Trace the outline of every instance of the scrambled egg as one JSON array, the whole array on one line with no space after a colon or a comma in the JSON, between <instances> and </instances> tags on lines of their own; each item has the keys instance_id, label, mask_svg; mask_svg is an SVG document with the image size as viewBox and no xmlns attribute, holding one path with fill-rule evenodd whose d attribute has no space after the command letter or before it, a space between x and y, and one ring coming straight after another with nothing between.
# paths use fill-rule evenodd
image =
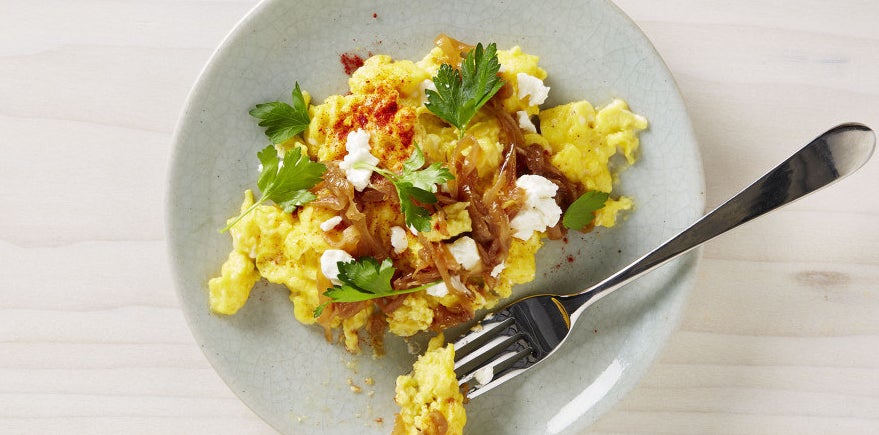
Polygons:
<instances>
[{"instance_id":1,"label":"scrambled egg","mask_svg":"<svg viewBox=\"0 0 879 435\"><path fill-rule=\"evenodd\" d=\"M458 132L425 108L425 85L446 59L441 48L434 48L423 60L415 62L379 55L369 58L349 79L350 94L330 96L322 104L310 106L311 123L303 135L278 146L285 151L297 145L318 161L337 161L344 158L346 135L356 129L370 130L372 151L383 167L398 170L411 153L411 142L421 146L428 161L450 162L457 147ZM330 284L320 271L319 255L331 247L326 239L340 236L337 229L322 231L319 225L334 216L327 209L307 204L291 215L272 205L262 205L231 228L233 248L218 277L209 282L211 310L223 314L233 314L245 304L251 288L260 277L289 287L295 317L304 324L316 323L312 311L323 302L321 294ZM519 79L523 74L543 81L548 74L538 66L539 58L514 47L509 50L498 50L502 78L511 86L501 104L509 113L521 112L539 119L540 133L524 131L527 142L540 145L550 154L550 162L571 180L582 184L587 190L612 191L614 181L610 163L614 155L621 155L629 165L635 161L639 144L637 133L647 127L646 119L629 111L625 101L617 100L598 110L584 100L542 110L527 96L521 98ZM489 308L511 293L512 286L535 279L535 254L542 244L539 232L528 240L512 239L508 256L497 274L497 282L492 291L471 294L473 308ZM402 304L385 318L391 332L405 337L431 328L438 306L454 307L463 301L459 293L437 296L421 292L410 294ZM479 176L489 178L499 170L505 145L499 141L500 129L496 118L480 111L468 127L479 149L463 149L463 153L478 152L477 169ZM471 218L467 211L468 203L460 202L442 207L444 230L425 233L423 239L432 242L449 241L472 230ZM354 353L360 350L358 332L377 311L369 305L353 316L329 320L328 329L341 328L345 346ZM596 214L595 225L613 227L618 212L632 208L632 199L615 196ZM370 225L378 238L387 239L391 226L403 224L401 215L387 206ZM407 248L397 260L416 268L424 266L422 241L407 233ZM248 190L240 209L253 205L253 195ZM438 214L431 223L437 226Z\"/></svg>"},{"instance_id":2,"label":"scrambled egg","mask_svg":"<svg viewBox=\"0 0 879 435\"><path fill-rule=\"evenodd\" d=\"M478 262L472 270L466 269L449 248L453 242L474 234L486 224L473 214L475 205L465 200L450 201L434 206L430 232L394 231L394 227L405 228L404 218L395 203L365 200L367 194L354 193L354 198L365 202L342 213L345 203L317 191L318 199L289 214L276 205L261 205L230 228L233 248L217 277L209 281L211 311L231 316L246 303L252 287L260 278L287 286L296 319L305 324L321 324L332 339L335 331L349 352L360 353L363 331L368 331L376 342L386 330L402 337L468 320L476 310L490 308L511 294L513 286L534 280L536 255L547 233L535 229L530 237L509 239L502 263L489 265ZM496 95L493 109L482 108L467 126L468 142L461 142L458 130L432 113L424 104L431 81L441 64L457 61L437 46L420 61L396 60L384 55L371 56L349 79L350 94L332 96L309 108L310 124L302 134L276 146L280 155L297 146L314 160L336 164L346 158L349 133L368 132L370 152L378 161L377 167L399 172L418 144L428 162L440 162L449 168L463 157L472 161L478 182L488 186L496 182L511 144L505 142L504 126L495 111L502 110L517 123L525 146L538 148L552 166L583 191L603 191L613 195L596 213L592 225L614 227L618 213L633 208L633 199L613 194L616 169L634 163L639 149L638 133L647 127L647 119L630 111L625 101L615 100L600 109L583 100L545 109L540 108L550 89L542 84L548 73L538 66L539 57L525 53L518 47L497 51L504 88ZM367 237L389 254L395 266L414 273L438 268L432 261L444 262L443 285L374 303L332 304L316 319L315 309L328 301L323 292L334 284L321 270L321 254L341 247L354 257L361 255L359 241ZM440 422L451 434L460 433L466 419L453 370L453 347L443 347L441 334L414 366L414 374L398 378L396 399L402 407L395 434L427 433ZM518 208L515 195L502 204L510 220ZM374 197L381 197L381 176L374 174L370 180ZM245 191L241 211L254 204L253 193ZM488 248L482 246L469 257L483 258ZM439 189L456 189L453 181ZM319 184L312 191L328 189Z\"/></svg>"},{"instance_id":3,"label":"scrambled egg","mask_svg":"<svg viewBox=\"0 0 879 435\"><path fill-rule=\"evenodd\" d=\"M396 390L395 401L401 406L401 412L396 416L393 435L437 435L441 434L452 435L462 435L466 419L463 400L454 371L454 351L452 343L443 348L444 336L440 334L430 341L427 352L416 360L411 374L399 376L396 382Z\"/></svg>"}]
</instances>

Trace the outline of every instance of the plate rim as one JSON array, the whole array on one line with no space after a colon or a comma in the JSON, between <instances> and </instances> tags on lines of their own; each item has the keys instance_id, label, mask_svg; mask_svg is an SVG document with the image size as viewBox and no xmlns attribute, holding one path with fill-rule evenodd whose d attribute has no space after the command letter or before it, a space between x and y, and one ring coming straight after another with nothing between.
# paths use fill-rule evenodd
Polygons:
<instances>
[{"instance_id":1,"label":"plate rim","mask_svg":"<svg viewBox=\"0 0 879 435\"><path fill-rule=\"evenodd\" d=\"M274 426L271 420L238 392L222 373L217 360L204 345L204 334L195 325L195 316L184 306L183 291L192 291L181 284L182 271L176 247L180 236L176 228L174 216L177 206L174 202L176 187L175 181L182 170L177 164L185 152L179 141L190 121L189 115L196 107L196 103L205 91L204 84L209 75L218 67L217 62L227 48L233 44L245 25L273 3L283 3L283 0L260 0L238 19L213 50L199 72L188 92L176 121L171 140L172 147L165 179L169 182L164 195L164 212L166 244L166 252L170 265L174 290L188 329L215 373L245 406L257 415L266 424L283 433L284 428ZM612 0L593 0L601 3L634 28L658 61L660 69L675 90L672 97L682 110L687 135L692 139L693 149L699 185L698 206L704 215L706 204L704 165L698 141L677 80L656 48L641 27ZM697 248L671 264L687 261L686 269L681 271L690 282L680 291L683 302L680 309L673 311L674 319L669 319L671 324L661 343L652 354L647 356L644 368L645 373L654 365L659 355L666 346L669 338L679 329L686 306L694 287L694 282L702 257L702 248ZM643 381L643 372L631 387L622 392L623 396ZM618 399L611 407L616 406ZM607 412L599 414L599 418Z\"/></svg>"}]
</instances>

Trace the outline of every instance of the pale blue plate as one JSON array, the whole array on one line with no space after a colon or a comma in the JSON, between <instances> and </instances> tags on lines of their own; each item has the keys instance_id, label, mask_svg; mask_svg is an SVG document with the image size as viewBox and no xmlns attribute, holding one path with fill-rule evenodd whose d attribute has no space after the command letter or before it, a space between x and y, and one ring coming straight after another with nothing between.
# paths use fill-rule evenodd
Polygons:
<instances>
[{"instance_id":1,"label":"pale blue plate","mask_svg":"<svg viewBox=\"0 0 879 435\"><path fill-rule=\"evenodd\" d=\"M259 283L246 307L232 318L213 315L208 310L206 281L216 275L230 248L230 239L216 232L237 209L244 189L256 187L256 152L265 146L265 136L247 112L255 103L287 98L295 80L317 100L346 91L346 77L338 56L344 52L389 54L396 58L419 59L432 47L433 37L442 32L467 42L496 42L501 49L517 45L541 58L541 66L549 72L550 99L544 107L583 98L601 106L618 96L650 120L651 128L642 134L642 155L637 165L624 172L618 191L635 199L638 208L616 228L569 239L568 243L549 242L538 255L538 277L533 283L516 289L517 295L537 291L575 291L599 279L651 249L701 215L705 206L699 153L682 100L667 69L645 36L620 10L605 0L540 2L509 0L496 4L457 0L437 2L379 1L369 5L345 1L278 1L263 1L233 31L214 54L190 96L177 129L167 203L171 261L183 311L207 358L234 392L270 425L285 433L389 434L396 409L393 399L395 377L410 370L413 359L400 339L388 338L388 354L382 359L348 355L341 346L327 344L320 329L295 322L286 289ZM669 265L599 302L581 322L566 347L540 367L467 405L469 434L575 433L588 426L636 384L676 326L693 280L697 256L693 254ZM349 381L363 390L353 394Z\"/></svg>"}]
</instances>

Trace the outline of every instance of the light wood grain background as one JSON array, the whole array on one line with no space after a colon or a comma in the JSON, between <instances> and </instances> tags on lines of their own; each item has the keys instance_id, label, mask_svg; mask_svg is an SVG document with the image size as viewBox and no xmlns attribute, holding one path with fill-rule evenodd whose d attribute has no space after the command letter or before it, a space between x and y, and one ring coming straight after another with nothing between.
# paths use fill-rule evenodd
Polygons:
<instances>
[{"instance_id":1,"label":"light wood grain background","mask_svg":"<svg viewBox=\"0 0 879 435\"><path fill-rule=\"evenodd\" d=\"M223 35L255 4L255 0L176 1L148 0L0 0L0 241L0 433L272 433L271 429L243 405L213 372L186 327L173 290L165 250L163 203L172 131L189 88ZM857 174L835 186L718 239L706 247L695 288L681 324L653 368L636 389L591 428L591 433L879 433L879 161L878 157ZM618 4L648 34L676 77L690 112L703 155L709 206L717 204L824 130L842 121L860 121L879 128L879 1L679 1L619 0Z\"/></svg>"}]
</instances>

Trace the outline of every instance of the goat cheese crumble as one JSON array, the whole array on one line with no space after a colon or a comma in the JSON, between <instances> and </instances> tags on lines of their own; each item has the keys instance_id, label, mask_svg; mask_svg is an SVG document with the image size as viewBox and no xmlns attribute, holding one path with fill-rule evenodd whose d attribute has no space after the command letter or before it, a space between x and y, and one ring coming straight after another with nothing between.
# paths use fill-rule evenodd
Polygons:
<instances>
[{"instance_id":1,"label":"goat cheese crumble","mask_svg":"<svg viewBox=\"0 0 879 435\"><path fill-rule=\"evenodd\" d=\"M544 231L549 227L556 225L563 212L554 199L558 186L548 179L538 175L527 174L520 177L516 180L516 186L525 190L525 203L523 209L511 220L510 225L515 231L513 236L522 240L528 240L532 235L534 231Z\"/></svg>"},{"instance_id":2,"label":"goat cheese crumble","mask_svg":"<svg viewBox=\"0 0 879 435\"><path fill-rule=\"evenodd\" d=\"M529 102L531 106L543 104L548 96L550 88L544 85L544 82L538 78L526 73L517 73L518 93L517 95L519 99L524 99L529 96Z\"/></svg>"},{"instance_id":3,"label":"goat cheese crumble","mask_svg":"<svg viewBox=\"0 0 879 435\"><path fill-rule=\"evenodd\" d=\"M460 238L448 245L448 249L458 263L462 265L466 269L471 269L477 265L481 260L475 240L467 236L465 236Z\"/></svg>"},{"instance_id":4,"label":"goat cheese crumble","mask_svg":"<svg viewBox=\"0 0 879 435\"><path fill-rule=\"evenodd\" d=\"M395 253L399 254L403 252L407 249L408 245L408 241L405 230L399 226L391 227L390 241Z\"/></svg>"},{"instance_id":5,"label":"goat cheese crumble","mask_svg":"<svg viewBox=\"0 0 879 435\"><path fill-rule=\"evenodd\" d=\"M516 113L519 127L522 129L531 133L537 133L536 127L531 120L527 112L525 111L517 111Z\"/></svg>"},{"instance_id":6,"label":"goat cheese crumble","mask_svg":"<svg viewBox=\"0 0 879 435\"><path fill-rule=\"evenodd\" d=\"M357 191L363 191L369 184L371 176L373 172L371 169L359 168L356 167L358 163L364 163L368 165L374 166L379 163L379 159L370 153L371 148L369 144L370 134L366 130L359 129L348 133L346 141L346 149L347 153L339 164L339 167L344 170L348 181L354 186Z\"/></svg>"},{"instance_id":7,"label":"goat cheese crumble","mask_svg":"<svg viewBox=\"0 0 879 435\"><path fill-rule=\"evenodd\" d=\"M355 260L350 254L343 250L335 249L329 249L324 251L320 258L321 271L326 278L330 280L333 284L340 285L343 283L338 279L339 270L338 265L339 261L345 263L350 262Z\"/></svg>"},{"instance_id":8,"label":"goat cheese crumble","mask_svg":"<svg viewBox=\"0 0 879 435\"><path fill-rule=\"evenodd\" d=\"M325 232L327 232L331 230L337 226L342 222L342 216L335 216L326 220L320 224L320 229Z\"/></svg>"}]
</instances>

